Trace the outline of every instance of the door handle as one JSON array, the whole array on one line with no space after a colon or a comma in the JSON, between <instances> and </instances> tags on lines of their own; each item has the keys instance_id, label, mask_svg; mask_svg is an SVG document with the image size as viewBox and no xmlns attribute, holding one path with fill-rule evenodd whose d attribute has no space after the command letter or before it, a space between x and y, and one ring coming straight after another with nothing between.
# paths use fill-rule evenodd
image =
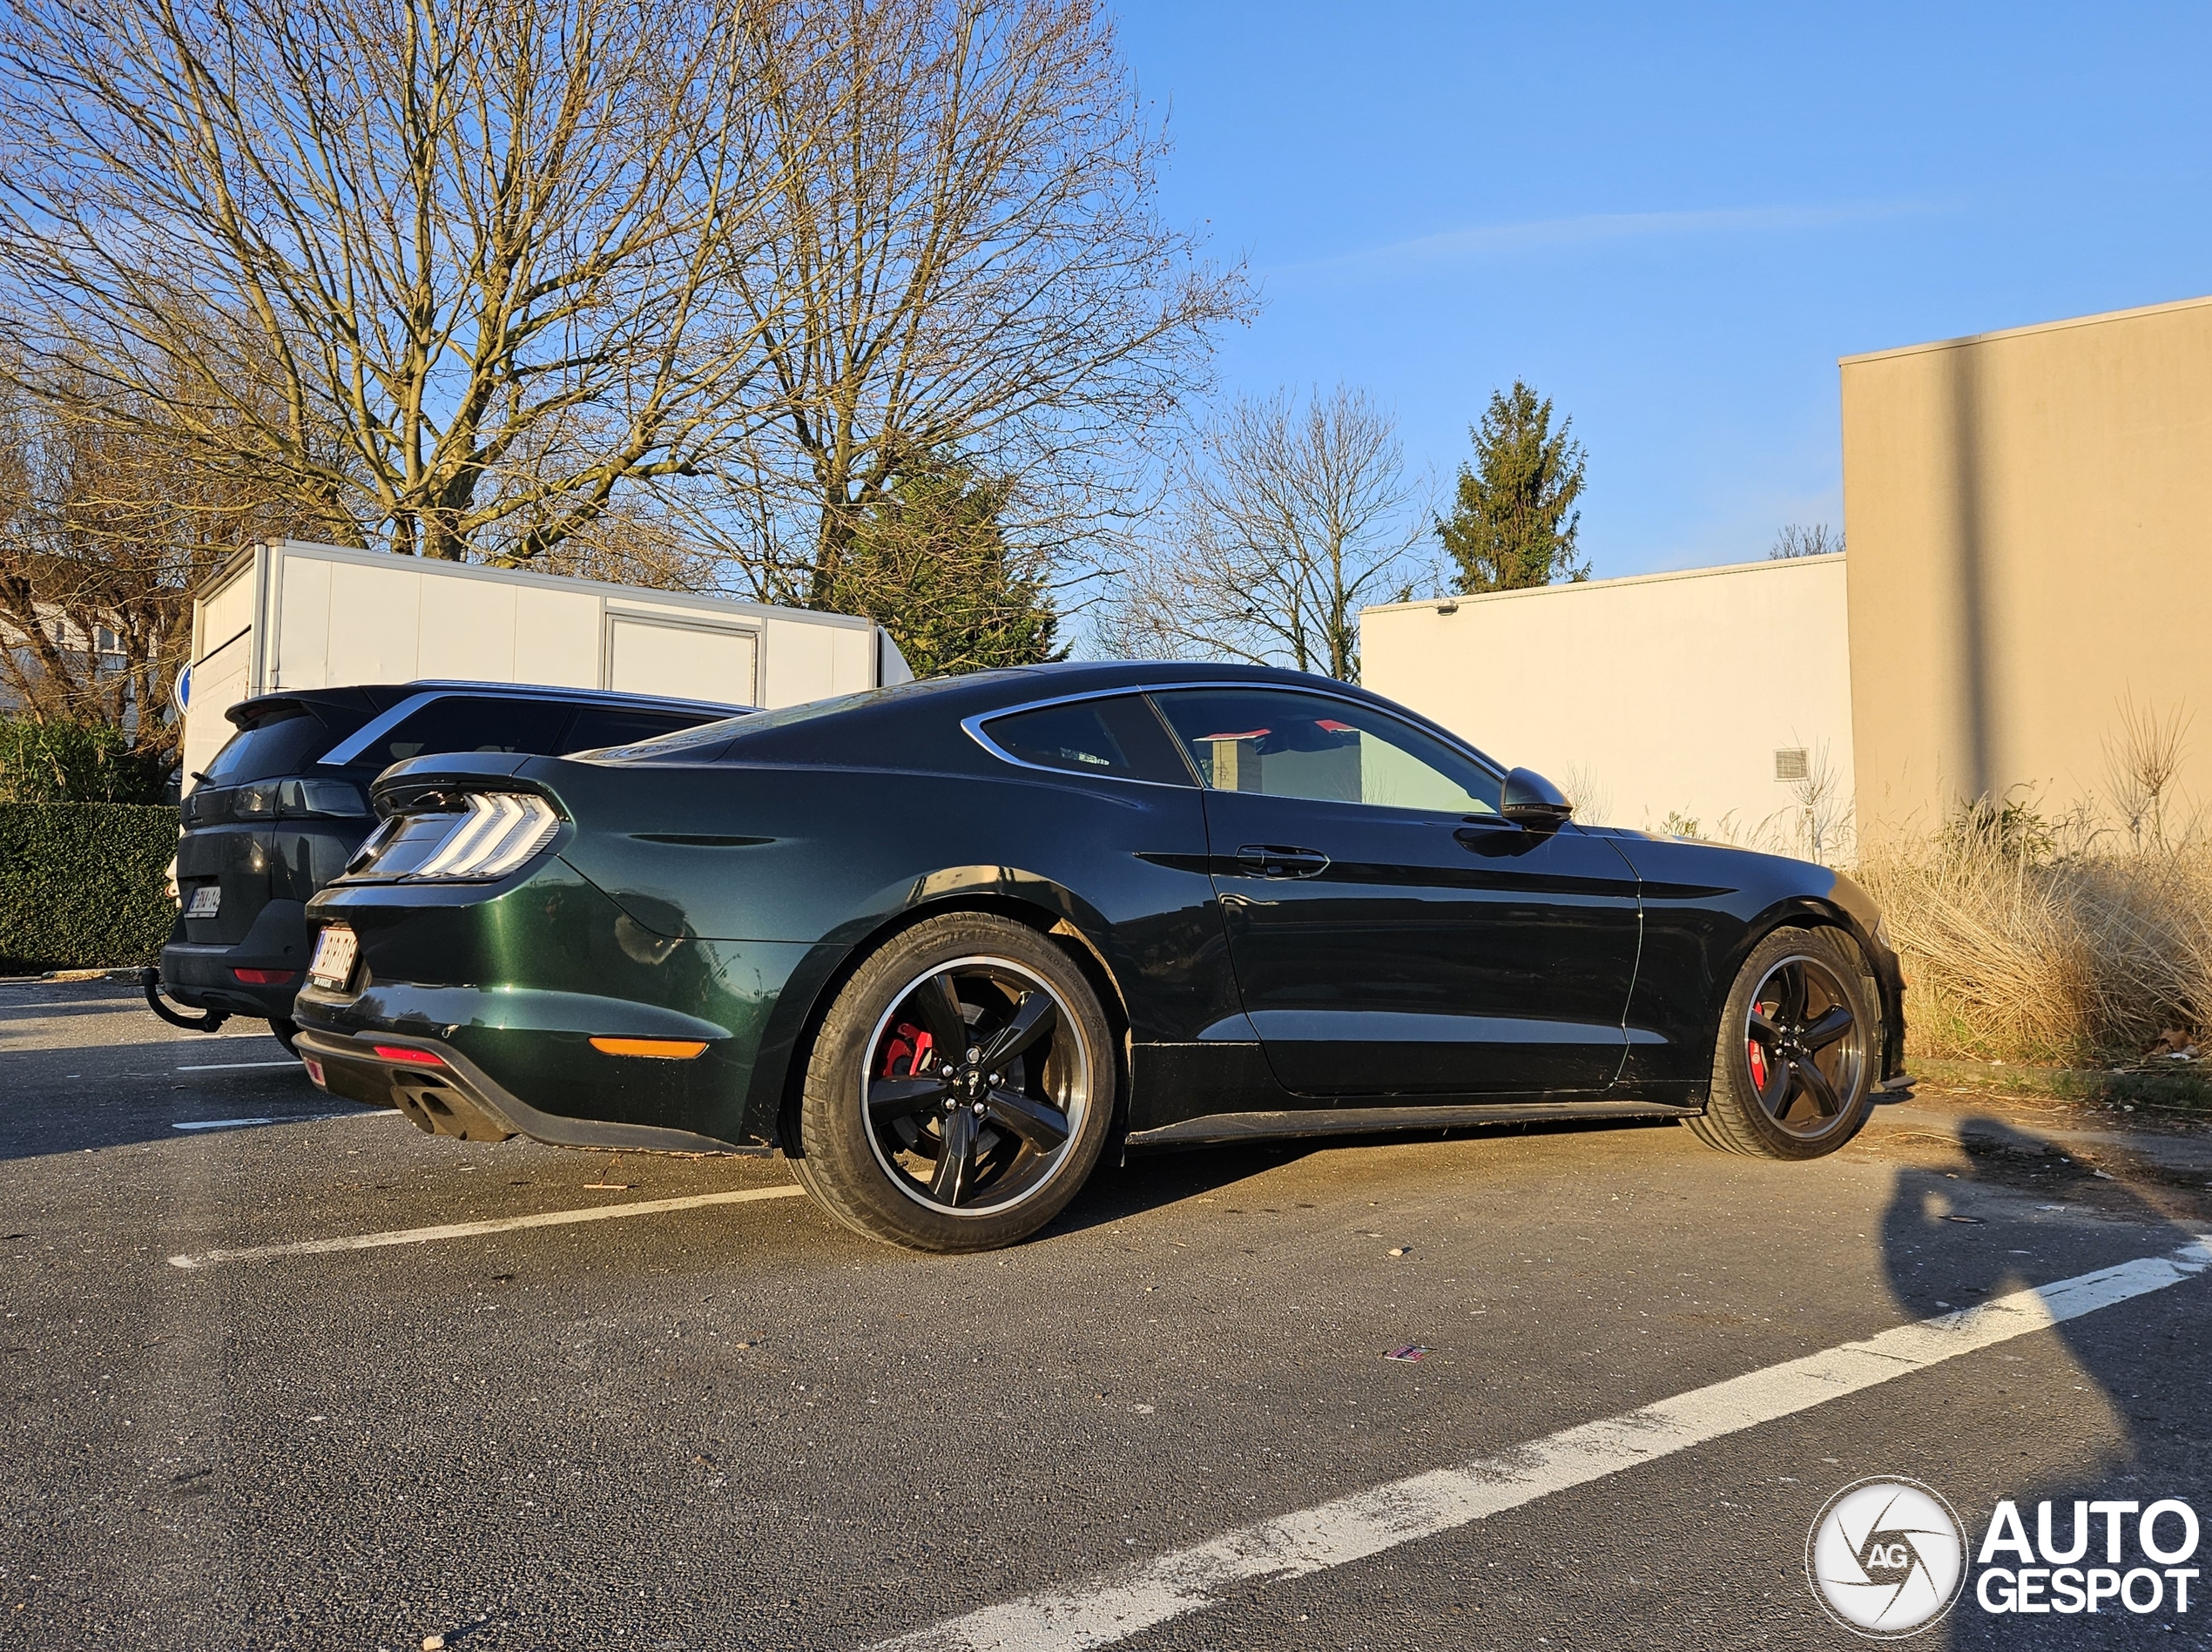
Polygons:
<instances>
[{"instance_id":1,"label":"door handle","mask_svg":"<svg viewBox=\"0 0 2212 1652\"><path fill-rule=\"evenodd\" d=\"M1239 848L1237 858L1240 866L1246 873L1267 878L1306 878L1317 875L1331 864L1329 856L1318 850L1293 846L1272 845L1246 845Z\"/></svg>"}]
</instances>

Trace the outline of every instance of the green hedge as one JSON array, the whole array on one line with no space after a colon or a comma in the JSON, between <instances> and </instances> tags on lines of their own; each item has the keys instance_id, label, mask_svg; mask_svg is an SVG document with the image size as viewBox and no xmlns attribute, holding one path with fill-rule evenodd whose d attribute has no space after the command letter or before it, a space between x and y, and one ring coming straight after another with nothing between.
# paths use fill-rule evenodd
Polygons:
<instances>
[{"instance_id":1,"label":"green hedge","mask_svg":"<svg viewBox=\"0 0 2212 1652\"><path fill-rule=\"evenodd\" d=\"M121 732L112 726L35 720L24 716L0 717L0 802L90 802L156 804L162 800L173 761L133 750Z\"/></svg>"},{"instance_id":2,"label":"green hedge","mask_svg":"<svg viewBox=\"0 0 2212 1652\"><path fill-rule=\"evenodd\" d=\"M165 893L165 869L177 849L179 817L174 806L103 803L0 803L0 973L20 974L51 968L105 968L154 962L172 930L177 910Z\"/></svg>"}]
</instances>

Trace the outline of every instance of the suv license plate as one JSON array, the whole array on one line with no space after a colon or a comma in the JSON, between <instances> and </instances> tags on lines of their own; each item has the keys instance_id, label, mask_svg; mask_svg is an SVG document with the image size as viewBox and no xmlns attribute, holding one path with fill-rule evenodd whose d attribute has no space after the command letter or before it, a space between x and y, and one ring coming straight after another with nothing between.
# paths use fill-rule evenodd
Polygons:
<instances>
[{"instance_id":1,"label":"suv license plate","mask_svg":"<svg viewBox=\"0 0 2212 1652\"><path fill-rule=\"evenodd\" d=\"M342 990L347 984L354 965L357 949L356 934L348 927L334 924L321 930L308 974L311 984L334 990Z\"/></svg>"},{"instance_id":2,"label":"suv license plate","mask_svg":"<svg viewBox=\"0 0 2212 1652\"><path fill-rule=\"evenodd\" d=\"M219 914L221 894L220 885L210 884L196 888L192 893L184 915L188 919L201 919L215 917Z\"/></svg>"}]
</instances>

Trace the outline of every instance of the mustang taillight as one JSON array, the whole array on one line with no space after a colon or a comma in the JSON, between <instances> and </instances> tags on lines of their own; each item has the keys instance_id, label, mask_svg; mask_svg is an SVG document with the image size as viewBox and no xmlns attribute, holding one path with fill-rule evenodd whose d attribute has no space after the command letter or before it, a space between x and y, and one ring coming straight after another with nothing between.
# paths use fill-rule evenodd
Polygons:
<instances>
[{"instance_id":1,"label":"mustang taillight","mask_svg":"<svg viewBox=\"0 0 2212 1652\"><path fill-rule=\"evenodd\" d=\"M445 841L413 875L423 878L479 879L498 876L519 865L550 840L558 830L559 818L545 799L529 793L472 793L468 799L468 812Z\"/></svg>"},{"instance_id":2,"label":"mustang taillight","mask_svg":"<svg viewBox=\"0 0 2212 1652\"><path fill-rule=\"evenodd\" d=\"M544 799L527 792L469 793L460 812L395 816L378 830L347 864L347 877L364 880L480 880L498 878L523 865L550 842L559 830L560 816Z\"/></svg>"}]
</instances>

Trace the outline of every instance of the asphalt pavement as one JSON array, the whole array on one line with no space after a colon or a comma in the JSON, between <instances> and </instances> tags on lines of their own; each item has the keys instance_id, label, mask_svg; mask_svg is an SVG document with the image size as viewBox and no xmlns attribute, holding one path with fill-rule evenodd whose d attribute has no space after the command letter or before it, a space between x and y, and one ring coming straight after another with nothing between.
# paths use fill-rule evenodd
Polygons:
<instances>
[{"instance_id":1,"label":"asphalt pavement","mask_svg":"<svg viewBox=\"0 0 2212 1652\"><path fill-rule=\"evenodd\" d=\"M162 1026L122 983L0 984L0 1224L8 1401L0 1451L0 1646L193 1648L721 1649L1077 1644L1152 1649L1824 1648L1862 1644L1824 1614L1805 1578L1807 1532L1833 1494L1862 1477L1911 1477L1940 1491L1978 1544L1997 1500L2182 1499L2212 1525L2212 1276L2185 1266L2108 1304L1807 1395L1832 1352L1922 1322L1986 1326L1972 1311L2188 1249L2212 1224L2202 1129L1919 1094L1830 1160L1783 1166L1714 1154L1672 1123L1521 1128L1186 1151L1110 1168L1036 1241L995 1256L931 1258L873 1245L814 1210L779 1161L596 1154L452 1142L322 1095L253 1022L210 1038ZM2212 1610L1993 1616L1972 1592L1912 1646L2203 1645ZM1743 1413L1583 1477L1538 1484L1562 1438L1719 1384ZM1288 1543L1302 1559L1224 1561Z\"/></svg>"}]
</instances>

